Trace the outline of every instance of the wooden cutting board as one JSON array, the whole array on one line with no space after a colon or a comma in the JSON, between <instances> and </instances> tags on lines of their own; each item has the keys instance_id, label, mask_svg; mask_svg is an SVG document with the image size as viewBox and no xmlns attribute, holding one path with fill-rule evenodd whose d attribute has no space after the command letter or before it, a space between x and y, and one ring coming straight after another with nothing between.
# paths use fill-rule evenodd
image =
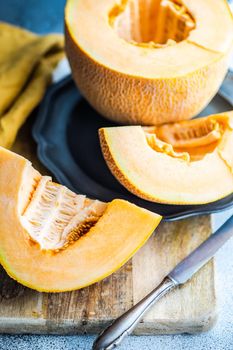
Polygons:
<instances>
[{"instance_id":1,"label":"wooden cutting board","mask_svg":"<svg viewBox=\"0 0 233 350\"><path fill-rule=\"evenodd\" d=\"M210 216L203 216L172 223L162 223L143 248L124 266L120 270L101 282L79 291L53 294L39 293L24 287L9 278L4 271L0 268L0 333L37 333L58 334L97 333L114 319L130 308L153 288L157 286L164 276L183 258L211 234ZM216 302L214 280L214 264L211 260L206 266L199 271L189 283L173 291L161 300L152 309L144 318L135 331L136 334L162 334L190 332L190 333L203 331L209 329L214 323L216 316ZM36 145L30 139L30 123L22 129L14 147L14 150L32 160L34 166L44 173L46 172L36 157Z\"/></svg>"}]
</instances>

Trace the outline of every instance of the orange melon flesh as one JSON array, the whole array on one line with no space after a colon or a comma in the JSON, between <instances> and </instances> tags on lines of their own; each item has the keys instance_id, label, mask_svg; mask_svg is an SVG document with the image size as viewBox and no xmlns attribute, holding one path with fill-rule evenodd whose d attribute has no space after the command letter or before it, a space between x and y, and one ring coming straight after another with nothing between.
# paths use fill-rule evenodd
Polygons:
<instances>
[{"instance_id":1,"label":"orange melon flesh","mask_svg":"<svg viewBox=\"0 0 233 350\"><path fill-rule=\"evenodd\" d=\"M233 193L233 112L227 112L222 114L201 118L196 120L164 125L160 127L149 127L144 129L140 126L132 126L104 128L99 131L101 145L103 154L111 172L128 190L140 197L155 202L174 204L202 204L212 202Z\"/></svg>"},{"instance_id":2,"label":"orange melon flesh","mask_svg":"<svg viewBox=\"0 0 233 350\"><path fill-rule=\"evenodd\" d=\"M65 12L66 34L66 48L75 81L80 90L94 108L108 118L117 122L151 125L191 118L204 108L217 91L227 70L229 58L233 43L233 19L226 0L186 0L182 1L160 0L124 0L116 2L115 0L68 0Z\"/></svg>"},{"instance_id":3,"label":"orange melon flesh","mask_svg":"<svg viewBox=\"0 0 233 350\"><path fill-rule=\"evenodd\" d=\"M40 245L31 236L31 231L25 229L23 218L33 200L33 196L36 191L36 183L43 178L37 171L33 169L29 161L22 157L0 147L0 262L10 276L26 286L40 291L53 292L59 292L77 289L84 287L100 280L112 273L126 262L147 240L161 220L160 216L122 200L115 200L107 204L99 214L97 221L83 236L56 250L47 249L41 249ZM43 215L47 215L47 221L43 220L43 228L47 227L49 235L51 231L49 219L56 213L56 224L61 225L59 219L61 217L56 208L64 210L58 200L59 196L55 198L55 209L50 200L44 194L44 200L48 206ZM34 208L30 209L35 217L38 207L38 198ZM53 184L60 187L63 194L65 190L64 186ZM40 211L37 215L42 215Z\"/></svg>"}]
</instances>

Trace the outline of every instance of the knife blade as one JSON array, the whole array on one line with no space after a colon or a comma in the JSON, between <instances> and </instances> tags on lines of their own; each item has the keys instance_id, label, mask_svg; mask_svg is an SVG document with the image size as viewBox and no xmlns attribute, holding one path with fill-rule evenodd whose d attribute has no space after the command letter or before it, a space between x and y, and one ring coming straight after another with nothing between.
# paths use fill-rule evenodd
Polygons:
<instances>
[{"instance_id":1,"label":"knife blade","mask_svg":"<svg viewBox=\"0 0 233 350\"><path fill-rule=\"evenodd\" d=\"M218 230L203 243L177 265L163 280L158 287L157 287L137 304L117 319L99 335L93 345L93 350L108 350L112 349L120 344L124 338L132 332L143 316L160 298L179 285L186 283L194 274L212 258L215 254L233 235L233 214Z\"/></svg>"},{"instance_id":2,"label":"knife blade","mask_svg":"<svg viewBox=\"0 0 233 350\"><path fill-rule=\"evenodd\" d=\"M233 214L217 232L212 235L196 249L188 256L177 265L168 275L168 277L175 281L177 285L178 284L183 284L189 280L200 268L208 262L223 245L225 242L233 236Z\"/></svg>"}]
</instances>

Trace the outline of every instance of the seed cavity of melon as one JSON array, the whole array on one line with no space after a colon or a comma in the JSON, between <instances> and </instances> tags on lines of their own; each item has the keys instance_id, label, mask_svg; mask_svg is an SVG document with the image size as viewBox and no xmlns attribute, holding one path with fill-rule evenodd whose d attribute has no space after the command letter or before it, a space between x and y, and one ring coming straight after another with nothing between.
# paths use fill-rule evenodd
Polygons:
<instances>
[{"instance_id":1,"label":"seed cavity of melon","mask_svg":"<svg viewBox=\"0 0 233 350\"><path fill-rule=\"evenodd\" d=\"M210 153L215 149L222 137L226 129L232 130L232 126L227 115L222 115L217 117L203 118L190 121L179 122L179 123L168 124L158 127L144 127L143 130L144 130L147 142L153 150L164 153L175 158L179 158L188 162L198 160L205 156L206 153ZM220 157L224 160L223 156Z\"/></svg>"},{"instance_id":2,"label":"seed cavity of melon","mask_svg":"<svg viewBox=\"0 0 233 350\"><path fill-rule=\"evenodd\" d=\"M77 195L64 186L52 182L51 178L43 175L37 183L37 187L35 189L35 183L31 184L34 190L33 194L29 196L27 205L21 214L21 223L29 235L31 240L39 244L40 248L44 250L51 250L57 252L68 247L68 246L76 241L90 230L96 223L103 214L106 208L107 204L96 200L91 200L82 195Z\"/></svg>"},{"instance_id":3,"label":"seed cavity of melon","mask_svg":"<svg viewBox=\"0 0 233 350\"><path fill-rule=\"evenodd\" d=\"M173 147L172 145L162 141L155 135L157 134L145 133L146 138L147 142L151 148L157 152L164 153L172 157L177 158L183 159L185 161L190 161L190 155L186 152L175 152Z\"/></svg>"},{"instance_id":4,"label":"seed cavity of melon","mask_svg":"<svg viewBox=\"0 0 233 350\"><path fill-rule=\"evenodd\" d=\"M172 45L185 39L189 36L190 31L194 29L196 25L194 19L191 14L181 1L175 0L152 1L148 4L146 1L134 0L121 0L121 2L113 7L109 14L109 23L120 37L128 42L135 45L149 47L164 47Z\"/></svg>"}]
</instances>

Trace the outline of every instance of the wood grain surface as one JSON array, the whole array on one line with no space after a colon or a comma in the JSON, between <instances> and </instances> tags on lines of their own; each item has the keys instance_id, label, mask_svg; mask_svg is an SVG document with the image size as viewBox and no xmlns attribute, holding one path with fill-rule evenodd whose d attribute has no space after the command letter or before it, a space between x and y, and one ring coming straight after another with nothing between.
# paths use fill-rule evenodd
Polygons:
<instances>
[{"instance_id":1,"label":"wood grain surface","mask_svg":"<svg viewBox=\"0 0 233 350\"><path fill-rule=\"evenodd\" d=\"M51 294L39 293L22 286L8 277L1 267L0 271L0 333L7 333L67 334L84 333L96 333L136 303L161 281L164 276L183 258L211 234L210 217L203 216L172 223L162 223L146 244L128 263L115 273L101 282L81 290L72 292ZM136 334L162 334L205 331L214 324L216 316L216 302L214 280L214 264L211 260L206 266L199 271L189 283L173 291L161 300L152 309L144 318L135 331ZM41 165L36 156L36 146L31 137L31 119L21 130L13 149L31 160L34 166L44 174L48 174L47 170Z\"/></svg>"}]
</instances>

